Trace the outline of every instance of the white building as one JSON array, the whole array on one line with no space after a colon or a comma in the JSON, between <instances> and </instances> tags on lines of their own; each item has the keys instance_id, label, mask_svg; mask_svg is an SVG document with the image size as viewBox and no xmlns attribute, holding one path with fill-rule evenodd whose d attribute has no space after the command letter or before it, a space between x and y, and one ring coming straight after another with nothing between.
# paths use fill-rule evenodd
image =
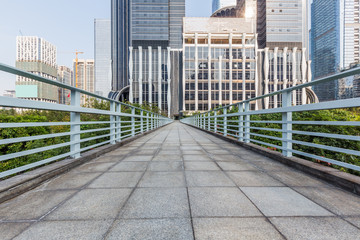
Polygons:
<instances>
[{"instance_id":1,"label":"white building","mask_svg":"<svg viewBox=\"0 0 360 240\"><path fill-rule=\"evenodd\" d=\"M95 93L95 71L94 60L92 59L78 59L77 63L76 65L76 60L73 60L74 68L74 74L73 81L72 85L76 87L92 93ZM81 98L81 104L85 104L87 100L87 96L85 96Z\"/></svg>"},{"instance_id":2,"label":"white building","mask_svg":"<svg viewBox=\"0 0 360 240\"><path fill-rule=\"evenodd\" d=\"M72 86L71 85L73 81L73 71L69 68L65 66L59 66L58 69L58 81L64 84L68 85ZM71 91L66 89L60 88L59 89L59 103L62 104L70 104L71 96L70 98L70 93Z\"/></svg>"},{"instance_id":3,"label":"white building","mask_svg":"<svg viewBox=\"0 0 360 240\"><path fill-rule=\"evenodd\" d=\"M57 78L57 51L55 46L42 38L34 36L18 36L16 40L16 67L22 70L24 70L55 81ZM18 98L55 103L58 102L58 90L56 86L43 83L26 78L17 76L16 81L16 95Z\"/></svg>"}]
</instances>

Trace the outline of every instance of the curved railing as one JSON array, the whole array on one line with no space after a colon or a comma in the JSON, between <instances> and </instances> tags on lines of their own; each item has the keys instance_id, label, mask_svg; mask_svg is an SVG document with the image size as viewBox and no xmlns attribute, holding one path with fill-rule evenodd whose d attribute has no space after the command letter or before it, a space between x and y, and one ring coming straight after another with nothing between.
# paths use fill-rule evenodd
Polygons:
<instances>
[{"instance_id":1,"label":"curved railing","mask_svg":"<svg viewBox=\"0 0 360 240\"><path fill-rule=\"evenodd\" d=\"M336 118L336 113L332 112L327 112L327 118L320 118L324 110L333 111L334 109L341 109L358 108L360 105L360 98L356 98L302 105L292 106L292 100L293 92L299 90L319 84L337 80L343 78L360 74L360 68L355 68L340 73L317 80L254 98L235 104L218 108L207 112L196 114L192 116L181 120L184 123L223 135L234 138L245 143L254 143L277 151L281 151L284 156L290 157L294 154L308 159L329 165L334 165L338 168L344 168L351 171L360 171L360 121L360 112L353 109L349 112L339 110L338 114L348 115L350 120L341 116ZM257 101L262 101L273 96L281 96L282 102L281 107L277 108L257 110L250 110L250 103L254 103Z\"/></svg>"},{"instance_id":2,"label":"curved railing","mask_svg":"<svg viewBox=\"0 0 360 240\"><path fill-rule=\"evenodd\" d=\"M71 101L70 105L57 104L23 99L4 97L0 96L0 107L14 109L18 113L25 113L29 110L42 111L50 111L50 114L66 114L70 115L68 118L58 122L33 122L28 119L21 122L0 122L0 129L3 133L0 137L0 150L2 154L0 157L0 164L5 170L0 171L0 179L5 177L33 168L55 161L69 157L75 158L79 158L82 152L107 144L114 144L121 141L126 138L134 136L163 126L172 122L172 120L159 114L137 107L112 100L59 82L44 78L34 74L20 70L10 66L0 64L0 71L24 77L72 91L71 92ZM80 94L95 98L101 101L108 103L110 109L99 109L84 107L80 105L81 100ZM41 128L34 134L27 132L18 136L14 136L19 129L24 130L31 128ZM61 139L61 141L53 141L54 144L45 144L45 146L35 146L42 144L45 139ZM50 127L50 133L45 134L41 134L42 129ZM53 127L63 127L63 131L55 131ZM12 165L15 167L9 168L3 167L6 165ZM24 148L29 145L33 145L28 149ZM57 150L62 149L54 153L49 151ZM45 155L45 158L36 159L40 157ZM38 155L45 152L49 154ZM96 116L93 120L91 116Z\"/></svg>"}]
</instances>

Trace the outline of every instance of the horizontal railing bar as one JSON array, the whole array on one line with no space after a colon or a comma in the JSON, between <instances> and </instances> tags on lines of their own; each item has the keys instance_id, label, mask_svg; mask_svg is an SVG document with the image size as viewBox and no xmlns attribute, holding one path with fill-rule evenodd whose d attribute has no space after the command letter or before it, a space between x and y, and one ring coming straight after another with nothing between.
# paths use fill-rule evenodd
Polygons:
<instances>
[{"instance_id":1,"label":"horizontal railing bar","mask_svg":"<svg viewBox=\"0 0 360 240\"><path fill-rule=\"evenodd\" d=\"M323 149L338 152L352 155L359 156L360 156L360 151L353 150L341 148L329 146L328 145L324 145L312 143L302 141L292 140L287 140L290 142L301 145L306 146Z\"/></svg>"},{"instance_id":2,"label":"horizontal railing bar","mask_svg":"<svg viewBox=\"0 0 360 240\"><path fill-rule=\"evenodd\" d=\"M284 140L281 138L267 135L252 133L250 133L250 135L255 136L266 138L267 138L275 140L282 141Z\"/></svg>"},{"instance_id":3,"label":"horizontal railing bar","mask_svg":"<svg viewBox=\"0 0 360 240\"><path fill-rule=\"evenodd\" d=\"M354 170L359 171L360 171L360 167L355 165L350 164L335 160L324 157L311 154L295 150L288 150L286 151L290 151L296 154L311 158L318 160L320 160L326 162L343 167Z\"/></svg>"},{"instance_id":4,"label":"horizontal railing bar","mask_svg":"<svg viewBox=\"0 0 360 240\"><path fill-rule=\"evenodd\" d=\"M251 141L252 142L259 143L257 144L262 144L267 146L276 148L282 150L284 149L280 146L264 142L253 139L246 138L242 138L242 139Z\"/></svg>"},{"instance_id":5,"label":"horizontal railing bar","mask_svg":"<svg viewBox=\"0 0 360 240\"><path fill-rule=\"evenodd\" d=\"M292 130L294 131L287 131L290 133L302 135L318 136L319 137L332 138L348 140L360 141L360 136L347 135L333 134L328 133L314 132L298 131Z\"/></svg>"},{"instance_id":6,"label":"horizontal railing bar","mask_svg":"<svg viewBox=\"0 0 360 240\"><path fill-rule=\"evenodd\" d=\"M65 133L50 134L34 136L24 137L15 138L5 139L0 140L0 145L16 143L20 142L24 142L38 140L50 138L60 137L64 136L68 136L72 134L69 132L63 132Z\"/></svg>"}]
</instances>

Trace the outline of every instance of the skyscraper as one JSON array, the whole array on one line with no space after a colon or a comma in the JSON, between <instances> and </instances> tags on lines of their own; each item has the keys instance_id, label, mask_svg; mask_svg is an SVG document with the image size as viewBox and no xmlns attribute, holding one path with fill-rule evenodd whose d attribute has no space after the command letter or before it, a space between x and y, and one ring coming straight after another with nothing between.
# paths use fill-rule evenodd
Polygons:
<instances>
[{"instance_id":1,"label":"skyscraper","mask_svg":"<svg viewBox=\"0 0 360 240\"><path fill-rule=\"evenodd\" d=\"M121 96L127 96L124 93L129 91L128 87L129 83L129 47L131 46L137 49L139 45L145 48L149 47L156 48L160 46L164 49L168 47L177 48L182 48L182 19L185 15L185 0L154 0L150 1L142 0L112 0L112 16L111 20L112 48L112 94L109 96L116 99Z\"/></svg>"},{"instance_id":2,"label":"skyscraper","mask_svg":"<svg viewBox=\"0 0 360 240\"><path fill-rule=\"evenodd\" d=\"M213 0L212 3L212 12L214 12L224 7L231 6L235 6L236 4L236 0Z\"/></svg>"},{"instance_id":3,"label":"skyscraper","mask_svg":"<svg viewBox=\"0 0 360 240\"><path fill-rule=\"evenodd\" d=\"M57 51L55 46L42 38L34 36L18 36L16 40L16 67L22 70L56 81L57 77L57 64L56 66L57 58ZM59 101L58 96L58 87L19 76L16 76L16 96L19 98L25 98L25 99L55 103Z\"/></svg>"},{"instance_id":4,"label":"skyscraper","mask_svg":"<svg viewBox=\"0 0 360 240\"><path fill-rule=\"evenodd\" d=\"M79 88L89 92L95 93L95 73L94 60L92 59L86 59L88 60L83 59L79 59L77 63L77 74L75 70L74 71L73 83L72 85ZM81 104L82 104L86 103L87 97L88 96L84 96L81 100ZM76 62L77 61L73 60L74 68L72 69L76 69Z\"/></svg>"},{"instance_id":5,"label":"skyscraper","mask_svg":"<svg viewBox=\"0 0 360 240\"><path fill-rule=\"evenodd\" d=\"M359 31L360 27L359 14L359 0L336 0L332 1L320 0L314 0L311 6L312 23L311 24L311 39L313 70L313 77L316 79L329 75L349 66L352 62L359 62ZM314 89L318 96L320 101L333 100L339 97L339 82L336 81L314 86Z\"/></svg>"},{"instance_id":6,"label":"skyscraper","mask_svg":"<svg viewBox=\"0 0 360 240\"><path fill-rule=\"evenodd\" d=\"M267 47L271 48L278 47L286 47L291 48L295 47L300 48L307 48L308 37L307 18L307 11L306 0L289 0L285 1L271 0L257 0L257 30L259 47L263 48Z\"/></svg>"},{"instance_id":7,"label":"skyscraper","mask_svg":"<svg viewBox=\"0 0 360 240\"><path fill-rule=\"evenodd\" d=\"M99 95L107 97L111 90L111 74L112 76L111 69L111 21L108 19L95 19L94 23L95 35L95 42L94 40L95 46L95 92Z\"/></svg>"}]
</instances>

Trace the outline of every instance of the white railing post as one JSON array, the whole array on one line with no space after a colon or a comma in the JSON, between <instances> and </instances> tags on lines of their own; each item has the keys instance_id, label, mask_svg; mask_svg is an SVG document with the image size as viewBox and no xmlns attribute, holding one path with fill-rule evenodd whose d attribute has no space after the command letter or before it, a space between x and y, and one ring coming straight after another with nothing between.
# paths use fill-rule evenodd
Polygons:
<instances>
[{"instance_id":1,"label":"white railing post","mask_svg":"<svg viewBox=\"0 0 360 240\"><path fill-rule=\"evenodd\" d=\"M246 143L250 143L250 115L248 114L250 109L250 103L251 102L247 101L245 103L245 129L244 133L245 131L244 139L245 137L244 142Z\"/></svg>"},{"instance_id":2,"label":"white railing post","mask_svg":"<svg viewBox=\"0 0 360 240\"><path fill-rule=\"evenodd\" d=\"M207 120L206 122L207 118L207 113L204 113L203 117L204 115L203 120L203 129L206 129L206 124Z\"/></svg>"},{"instance_id":3,"label":"white railing post","mask_svg":"<svg viewBox=\"0 0 360 240\"><path fill-rule=\"evenodd\" d=\"M242 142L244 141L244 119L243 115L240 115L239 117L239 121L238 125L239 123L238 132L239 130L238 134L239 136L238 140ZM238 105L238 112L239 114L243 113L244 109L243 108L243 104L241 103L239 104Z\"/></svg>"},{"instance_id":4,"label":"white railing post","mask_svg":"<svg viewBox=\"0 0 360 240\"><path fill-rule=\"evenodd\" d=\"M212 130L211 129L211 112L208 112L208 131Z\"/></svg>"},{"instance_id":5,"label":"white railing post","mask_svg":"<svg viewBox=\"0 0 360 240\"><path fill-rule=\"evenodd\" d=\"M131 113L133 116L131 118L131 136L135 136L135 116L134 118L135 112L135 108L133 107L131 107Z\"/></svg>"},{"instance_id":6,"label":"white railing post","mask_svg":"<svg viewBox=\"0 0 360 240\"><path fill-rule=\"evenodd\" d=\"M214 113L214 132L217 133L217 110L215 110Z\"/></svg>"},{"instance_id":7,"label":"white railing post","mask_svg":"<svg viewBox=\"0 0 360 240\"><path fill-rule=\"evenodd\" d=\"M147 119L146 117L146 131L149 131L150 130L150 126L148 125L150 124L149 121L150 123L149 118L149 112L147 112L146 115Z\"/></svg>"},{"instance_id":8,"label":"white railing post","mask_svg":"<svg viewBox=\"0 0 360 240\"><path fill-rule=\"evenodd\" d=\"M227 136L227 116L224 116L223 118L224 132L224 136ZM227 113L227 108L223 108L223 114L226 115Z\"/></svg>"},{"instance_id":9,"label":"white railing post","mask_svg":"<svg viewBox=\"0 0 360 240\"><path fill-rule=\"evenodd\" d=\"M80 121L81 121L80 117L80 113L76 112L71 112L70 117L71 124L72 124L70 129L71 133L70 141L73 143L70 146L70 151L75 153L70 156L73 158L79 158L80 156L80 152L81 146L79 140L80 142ZM78 107L80 107L80 94L79 92L75 90L71 90L71 106Z\"/></svg>"},{"instance_id":10,"label":"white railing post","mask_svg":"<svg viewBox=\"0 0 360 240\"><path fill-rule=\"evenodd\" d=\"M116 126L117 130L116 128L117 135L116 133L116 141L119 142L121 141L121 134L122 130L121 125L121 118L120 116L116 116L116 124L117 122ZM120 103L116 103L118 113L121 113L121 105Z\"/></svg>"},{"instance_id":11,"label":"white railing post","mask_svg":"<svg viewBox=\"0 0 360 240\"><path fill-rule=\"evenodd\" d=\"M292 112L283 112L282 115L282 142L283 152L282 150L283 155L287 157L291 157L292 155L292 151L291 153L292 147L292 143L290 142L292 139L292 133L289 132L292 131L292 123L288 123L292 121ZM291 92L287 91L282 93L282 108L289 107L291 107L292 101L291 100L292 95Z\"/></svg>"},{"instance_id":12,"label":"white railing post","mask_svg":"<svg viewBox=\"0 0 360 240\"><path fill-rule=\"evenodd\" d=\"M140 130L142 134L144 132L143 119L143 110L140 110Z\"/></svg>"},{"instance_id":13,"label":"white railing post","mask_svg":"<svg viewBox=\"0 0 360 240\"><path fill-rule=\"evenodd\" d=\"M110 144L115 144L116 142L116 119L115 115L110 115ZM112 101L110 103L110 111L116 113L116 103Z\"/></svg>"}]
</instances>

